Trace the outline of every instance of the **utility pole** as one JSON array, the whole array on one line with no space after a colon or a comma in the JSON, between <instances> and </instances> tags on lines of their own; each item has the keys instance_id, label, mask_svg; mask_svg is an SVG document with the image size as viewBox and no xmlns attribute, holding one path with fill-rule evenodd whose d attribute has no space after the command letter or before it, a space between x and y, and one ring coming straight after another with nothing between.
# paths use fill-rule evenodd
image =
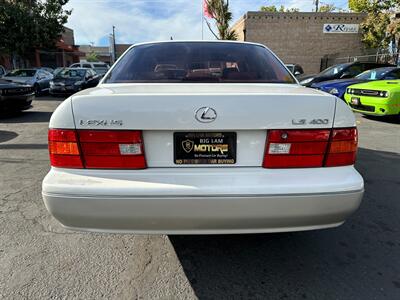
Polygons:
<instances>
[{"instance_id":1,"label":"utility pole","mask_svg":"<svg viewBox=\"0 0 400 300\"><path fill-rule=\"evenodd\" d=\"M113 58L114 62L117 60L116 45L115 30L115 26L113 24L113 32L112 37L113 35L113 40L114 56Z\"/></svg>"},{"instance_id":2,"label":"utility pole","mask_svg":"<svg viewBox=\"0 0 400 300\"><path fill-rule=\"evenodd\" d=\"M316 8L315 12L318 12L319 10L319 0L314 0L314 3Z\"/></svg>"}]
</instances>

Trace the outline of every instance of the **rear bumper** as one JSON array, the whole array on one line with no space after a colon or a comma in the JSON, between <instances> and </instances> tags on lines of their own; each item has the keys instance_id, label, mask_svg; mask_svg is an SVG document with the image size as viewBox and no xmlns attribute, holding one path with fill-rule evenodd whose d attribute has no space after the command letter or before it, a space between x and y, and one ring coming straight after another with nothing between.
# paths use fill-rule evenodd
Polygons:
<instances>
[{"instance_id":1,"label":"rear bumper","mask_svg":"<svg viewBox=\"0 0 400 300\"><path fill-rule=\"evenodd\" d=\"M65 226L73 229L106 232L158 233L169 234L204 234L274 232L318 229L338 226L359 207L363 193L363 180L353 167L285 170L267 170L258 168L218 169L175 169L171 170L151 169L135 172L52 169L43 181L43 198L46 206L53 216Z\"/></svg>"}]
</instances>

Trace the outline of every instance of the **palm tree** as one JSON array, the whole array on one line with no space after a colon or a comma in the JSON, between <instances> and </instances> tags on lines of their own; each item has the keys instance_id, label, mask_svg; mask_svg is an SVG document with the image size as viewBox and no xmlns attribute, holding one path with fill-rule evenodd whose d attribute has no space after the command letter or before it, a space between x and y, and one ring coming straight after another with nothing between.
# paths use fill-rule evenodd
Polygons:
<instances>
[{"instance_id":1,"label":"palm tree","mask_svg":"<svg viewBox=\"0 0 400 300\"><path fill-rule=\"evenodd\" d=\"M229 0L206 0L207 8L209 13L215 21L218 32L218 36L212 29L210 23L206 20L207 25L210 30L215 37L220 40L237 40L237 34L229 28L229 24L232 19L232 14L229 10Z\"/></svg>"}]
</instances>

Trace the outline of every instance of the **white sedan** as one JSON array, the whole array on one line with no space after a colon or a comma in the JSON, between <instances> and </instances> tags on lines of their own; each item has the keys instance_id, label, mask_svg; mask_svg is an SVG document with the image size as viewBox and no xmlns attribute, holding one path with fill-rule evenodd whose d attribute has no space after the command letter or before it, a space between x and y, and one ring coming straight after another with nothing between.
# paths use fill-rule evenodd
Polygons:
<instances>
[{"instance_id":1,"label":"white sedan","mask_svg":"<svg viewBox=\"0 0 400 300\"><path fill-rule=\"evenodd\" d=\"M238 42L185 42L170 41L134 45L125 53L105 76L97 87L80 92L65 100L55 111L50 121L49 146L51 169L43 182L43 199L48 210L63 226L76 230L115 232L179 234L253 233L294 231L329 228L340 225L359 207L363 193L363 179L354 167L357 148L357 131L354 115L343 101L331 95L315 90L302 87L274 54L263 45Z\"/></svg>"}]
</instances>

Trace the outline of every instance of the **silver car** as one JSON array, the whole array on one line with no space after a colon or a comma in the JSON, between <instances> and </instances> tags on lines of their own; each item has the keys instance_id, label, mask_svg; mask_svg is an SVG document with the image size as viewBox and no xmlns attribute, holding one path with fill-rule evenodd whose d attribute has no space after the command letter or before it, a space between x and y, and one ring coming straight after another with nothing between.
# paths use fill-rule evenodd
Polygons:
<instances>
[{"instance_id":1,"label":"silver car","mask_svg":"<svg viewBox=\"0 0 400 300\"><path fill-rule=\"evenodd\" d=\"M212 234L278 232L320 229L339 226L359 207L364 190L363 179L354 167L357 149L358 135L355 118L348 106L340 99L330 94L300 86L293 76L270 50L261 44L230 42L170 41L138 44L128 50L96 87L79 92L66 99L54 112L50 121L48 134L51 169L43 182L42 196L47 209L65 227L76 230L168 234Z\"/></svg>"},{"instance_id":2,"label":"silver car","mask_svg":"<svg viewBox=\"0 0 400 300\"><path fill-rule=\"evenodd\" d=\"M10 72L4 76L4 80L5 79L9 81L21 83L33 86L36 95L39 95L45 92L49 91L50 82L53 78L52 74L42 69L17 69Z\"/></svg>"}]
</instances>

